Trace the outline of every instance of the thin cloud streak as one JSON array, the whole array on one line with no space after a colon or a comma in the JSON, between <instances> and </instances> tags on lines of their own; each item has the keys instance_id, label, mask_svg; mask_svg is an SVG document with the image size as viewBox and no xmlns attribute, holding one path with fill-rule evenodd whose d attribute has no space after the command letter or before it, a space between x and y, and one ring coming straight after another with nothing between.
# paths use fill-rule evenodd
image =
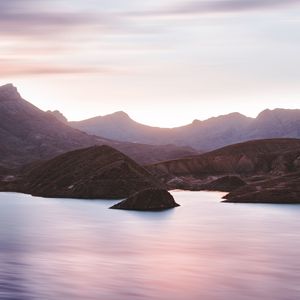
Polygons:
<instances>
[{"instance_id":1,"label":"thin cloud streak","mask_svg":"<svg viewBox=\"0 0 300 300\"><path fill-rule=\"evenodd\" d=\"M10 77L40 75L48 75L71 74L75 75L78 74L112 74L119 73L118 71L109 68L101 67L73 67L57 65L43 64L35 65L31 63L26 64L22 63L17 64L11 63L6 62L8 61L1 62L0 59L1 67L0 74L0 78Z\"/></svg>"},{"instance_id":2,"label":"thin cloud streak","mask_svg":"<svg viewBox=\"0 0 300 300\"><path fill-rule=\"evenodd\" d=\"M79 29L88 26L97 27L97 30L104 30L109 31L116 25L110 19L100 15L90 14L83 15L71 13L49 14L40 14L31 13L27 14L11 13L4 13L0 12L0 34L6 35L25 36L34 36L57 35Z\"/></svg>"},{"instance_id":3,"label":"thin cloud streak","mask_svg":"<svg viewBox=\"0 0 300 300\"><path fill-rule=\"evenodd\" d=\"M141 12L135 12L130 15L134 16L138 16L145 17L143 16L154 17L168 17L175 16L194 15L209 14L232 13L243 12L261 10L269 10L287 7L294 5L300 4L300 0L234 0L211 0L207 1L195 1L174 6L166 7L160 9Z\"/></svg>"},{"instance_id":4,"label":"thin cloud streak","mask_svg":"<svg viewBox=\"0 0 300 300\"><path fill-rule=\"evenodd\" d=\"M12 0L8 1L0 1L0 43L2 50L0 56L0 62L1 66L0 77L13 76L49 75L54 74L82 74L87 73L110 74L120 73L113 67L104 65L97 59L91 64L91 59L87 56L89 43L96 44L103 36L117 32L119 34L124 30L119 17L111 14L100 11L85 10L85 11L71 9L65 7L59 11L57 6L49 1L41 2L34 0L28 0L25 5L24 0ZM36 60L40 61L39 65Z\"/></svg>"},{"instance_id":5,"label":"thin cloud streak","mask_svg":"<svg viewBox=\"0 0 300 300\"><path fill-rule=\"evenodd\" d=\"M101 7L97 10L87 9L83 11L66 8L59 10L56 5L46 1L41 4L35 0L28 0L25 5L23 0L12 0L4 2L0 0L0 38L9 44L2 46L2 52L0 56L0 60L15 59L11 65L2 64L1 76L10 75L55 74L104 73L101 66L112 65L112 69L124 61L132 67L130 53L137 53L141 46L152 46L159 47L152 38L159 35L157 27L153 26L153 21L142 23L131 20L129 10L122 12L107 12ZM226 13L278 8L299 4L300 0L209 0L185 2L181 0L176 6L162 7L161 1L157 10L147 10L146 6L136 11L133 15L139 16L160 17L185 16L214 13ZM140 39L128 38L128 33L140 33ZM111 49L105 49L105 41L109 41ZM35 58L42 62L42 67L36 65ZM163 32L163 22L159 28L159 32ZM100 66L100 68L88 67L92 64ZM153 36L148 39L149 32L154 32ZM124 47L125 43L130 43L130 47ZM86 63L87 67L81 68ZM151 26L142 26L146 24ZM124 54L122 58L120 53Z\"/></svg>"},{"instance_id":6,"label":"thin cloud streak","mask_svg":"<svg viewBox=\"0 0 300 300\"><path fill-rule=\"evenodd\" d=\"M79 9L75 10L76 4L75 2L73 6L67 7L58 7L57 4L47 1L42 2L34 0L27 0L25 5L23 0L12 0L8 1L0 1L0 35L7 36L21 36L50 38L65 34L65 39L67 33L74 32L75 34L83 28L88 32L113 32L116 30L121 30L124 25L120 16L100 10L81 10Z\"/></svg>"}]
</instances>

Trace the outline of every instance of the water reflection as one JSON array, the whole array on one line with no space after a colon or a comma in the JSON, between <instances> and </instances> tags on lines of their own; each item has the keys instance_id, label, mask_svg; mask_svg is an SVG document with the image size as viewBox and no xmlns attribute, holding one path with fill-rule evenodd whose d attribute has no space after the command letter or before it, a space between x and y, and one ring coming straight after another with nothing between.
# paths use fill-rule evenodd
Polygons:
<instances>
[{"instance_id":1,"label":"water reflection","mask_svg":"<svg viewBox=\"0 0 300 300\"><path fill-rule=\"evenodd\" d=\"M183 206L172 210L156 213L148 213L108 210L114 201L92 201L61 199L42 199L14 193L0 193L0 299L98 299L167 299L246 300L250 299L279 300L293 300L300 299L300 255L299 251L300 241L300 206L223 204L219 202L221 194L201 192L174 192L175 200Z\"/></svg>"}]
</instances>

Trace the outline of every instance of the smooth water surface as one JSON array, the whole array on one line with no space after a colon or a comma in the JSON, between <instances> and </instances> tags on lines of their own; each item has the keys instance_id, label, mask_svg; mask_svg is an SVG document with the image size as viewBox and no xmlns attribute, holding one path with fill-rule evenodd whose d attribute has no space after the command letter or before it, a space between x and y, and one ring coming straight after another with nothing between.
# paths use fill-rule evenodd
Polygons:
<instances>
[{"instance_id":1,"label":"smooth water surface","mask_svg":"<svg viewBox=\"0 0 300 300\"><path fill-rule=\"evenodd\" d=\"M173 191L173 194L177 202L183 206L168 211L152 213L112 210L106 209L117 201L102 200L44 199L16 193L0 193L0 299L10 300L53 300L100 300L154 299L181 300L244 300L248 299L263 300L300 300L300 205L226 204L220 202L222 193Z\"/></svg>"}]
</instances>

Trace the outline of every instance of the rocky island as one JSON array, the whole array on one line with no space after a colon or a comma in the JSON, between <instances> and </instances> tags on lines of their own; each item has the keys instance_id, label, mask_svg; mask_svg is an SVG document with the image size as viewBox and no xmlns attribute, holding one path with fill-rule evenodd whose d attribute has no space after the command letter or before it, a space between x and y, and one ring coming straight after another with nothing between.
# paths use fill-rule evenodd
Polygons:
<instances>
[{"instance_id":1,"label":"rocky island","mask_svg":"<svg viewBox=\"0 0 300 300\"><path fill-rule=\"evenodd\" d=\"M151 189L146 189L136 193L132 195L127 199L111 207L111 209L135 210L142 211L158 211L173 208L179 206L175 201L173 197L167 190L163 189L159 189L149 188Z\"/></svg>"}]
</instances>

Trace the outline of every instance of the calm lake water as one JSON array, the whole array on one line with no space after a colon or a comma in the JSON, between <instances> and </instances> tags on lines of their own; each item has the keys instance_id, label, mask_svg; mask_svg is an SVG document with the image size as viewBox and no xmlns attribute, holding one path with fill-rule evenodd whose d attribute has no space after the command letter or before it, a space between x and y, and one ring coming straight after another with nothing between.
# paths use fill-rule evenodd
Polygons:
<instances>
[{"instance_id":1,"label":"calm lake water","mask_svg":"<svg viewBox=\"0 0 300 300\"><path fill-rule=\"evenodd\" d=\"M181 207L166 211L154 213L112 210L106 209L117 201L97 200L47 199L12 193L0 193L0 299L10 300L70 300L133 300L137 299L196 300L296 300L300 299L300 205L226 204L220 203L221 193L173 191L173 195Z\"/></svg>"}]
</instances>

